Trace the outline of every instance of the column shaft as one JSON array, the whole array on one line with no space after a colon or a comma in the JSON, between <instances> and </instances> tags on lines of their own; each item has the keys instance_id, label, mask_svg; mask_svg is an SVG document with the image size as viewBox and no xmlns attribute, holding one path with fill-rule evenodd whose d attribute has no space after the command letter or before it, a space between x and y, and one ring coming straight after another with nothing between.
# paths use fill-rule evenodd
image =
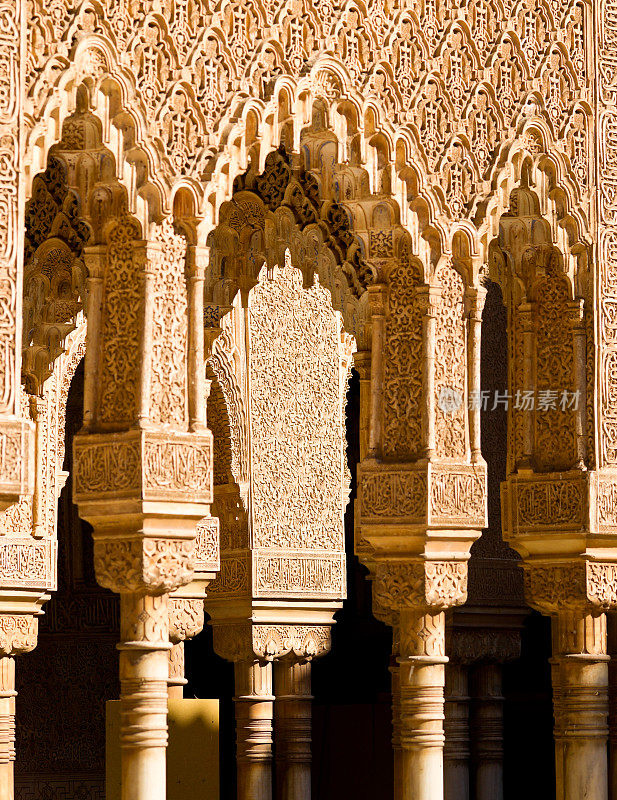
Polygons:
<instances>
[{"instance_id":1,"label":"column shaft","mask_svg":"<svg viewBox=\"0 0 617 800\"><path fill-rule=\"evenodd\" d=\"M610 800L617 800L617 616L614 612L607 615L608 631L608 642L611 659L609 663L609 768L609 794Z\"/></svg>"},{"instance_id":2,"label":"column shaft","mask_svg":"<svg viewBox=\"0 0 617 800\"><path fill-rule=\"evenodd\" d=\"M274 675L276 692L275 711L275 733L277 796L278 800L311 800L311 743L312 723L311 662L300 662L293 658L287 658L276 662Z\"/></svg>"},{"instance_id":3,"label":"column shaft","mask_svg":"<svg viewBox=\"0 0 617 800\"><path fill-rule=\"evenodd\" d=\"M445 616L443 612L429 613L425 611L406 610L401 612L400 700L401 710L400 718L402 791L398 800L443 800L444 696L445 674Z\"/></svg>"},{"instance_id":4,"label":"column shaft","mask_svg":"<svg viewBox=\"0 0 617 800\"><path fill-rule=\"evenodd\" d=\"M121 642L120 646L121 720L122 800L166 800L166 777L168 653L169 649L167 595L155 596L134 593L121 595Z\"/></svg>"},{"instance_id":5,"label":"column shaft","mask_svg":"<svg viewBox=\"0 0 617 800\"><path fill-rule=\"evenodd\" d=\"M272 664L253 660L235 662L236 695L235 700L236 722L238 800L272 800L273 706Z\"/></svg>"},{"instance_id":6,"label":"column shaft","mask_svg":"<svg viewBox=\"0 0 617 800\"><path fill-rule=\"evenodd\" d=\"M606 615L593 616L584 612L564 610L552 622L558 627L554 642L558 649L558 691L554 694L557 773L561 777L563 793L559 800L608 800L608 776L607 753L608 725L608 658L606 654Z\"/></svg>"},{"instance_id":7,"label":"column shaft","mask_svg":"<svg viewBox=\"0 0 617 800\"><path fill-rule=\"evenodd\" d=\"M15 731L15 659L11 657L2 657L0 661L0 799L5 800L13 800L14 796Z\"/></svg>"}]
</instances>

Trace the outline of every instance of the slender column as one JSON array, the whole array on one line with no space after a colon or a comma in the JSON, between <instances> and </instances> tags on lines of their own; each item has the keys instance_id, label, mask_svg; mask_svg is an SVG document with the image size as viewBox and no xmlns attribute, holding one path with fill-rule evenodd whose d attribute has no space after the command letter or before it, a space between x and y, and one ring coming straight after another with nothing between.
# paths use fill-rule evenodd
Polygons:
<instances>
[{"instance_id":1,"label":"slender column","mask_svg":"<svg viewBox=\"0 0 617 800\"><path fill-rule=\"evenodd\" d=\"M503 800L503 707L504 699L502 695L502 665L494 663L482 663L474 671L473 679L474 711L473 720L475 768L475 800Z\"/></svg>"},{"instance_id":2,"label":"slender column","mask_svg":"<svg viewBox=\"0 0 617 800\"><path fill-rule=\"evenodd\" d=\"M558 650L555 656L559 663L559 687L554 696L555 718L560 721L555 730L557 757L562 760L557 769L563 780L563 800L608 800L607 740L608 736L608 657L606 653L606 618L604 614L595 616L584 610L563 609L552 620L557 629L554 643Z\"/></svg>"},{"instance_id":3,"label":"slender column","mask_svg":"<svg viewBox=\"0 0 617 800\"><path fill-rule=\"evenodd\" d=\"M608 647L611 659L609 663L609 767L609 796L611 800L617 800L617 614L614 612L607 615Z\"/></svg>"},{"instance_id":4,"label":"slender column","mask_svg":"<svg viewBox=\"0 0 617 800\"><path fill-rule=\"evenodd\" d=\"M2 657L0 661L0 799L5 800L13 800L14 796L15 731L15 657Z\"/></svg>"},{"instance_id":5,"label":"slender column","mask_svg":"<svg viewBox=\"0 0 617 800\"><path fill-rule=\"evenodd\" d=\"M120 651L121 711L121 741L122 800L166 800L167 703L168 655L169 648L167 595L155 596L139 593L123 594L121 596L121 643L117 646Z\"/></svg>"},{"instance_id":6,"label":"slender column","mask_svg":"<svg viewBox=\"0 0 617 800\"><path fill-rule=\"evenodd\" d=\"M550 658L553 705L553 731L555 758L555 766L556 800L563 800L564 795L563 756L563 717L561 712L562 708L561 663L559 657ZM558 638L557 625L553 623L552 628L553 654L560 651L557 644Z\"/></svg>"},{"instance_id":7,"label":"slender column","mask_svg":"<svg viewBox=\"0 0 617 800\"><path fill-rule=\"evenodd\" d=\"M236 695L235 699L237 752L238 800L272 800L273 709L272 663L255 660L247 660L235 662Z\"/></svg>"},{"instance_id":8,"label":"slender column","mask_svg":"<svg viewBox=\"0 0 617 800\"><path fill-rule=\"evenodd\" d=\"M369 443L369 438L371 407L371 353L367 351L361 351L354 354L353 360L353 364L359 375L360 383L360 423L359 428L360 460L363 460L367 455Z\"/></svg>"},{"instance_id":9,"label":"slender column","mask_svg":"<svg viewBox=\"0 0 617 800\"><path fill-rule=\"evenodd\" d=\"M522 304L519 309L519 317L521 321L523 336L523 387L525 391L533 391L535 386L534 367L534 334L532 308L530 304ZM520 466L529 466L532 458L534 438L534 412L529 408L524 408L522 412L523 416L523 462Z\"/></svg>"},{"instance_id":10,"label":"slender column","mask_svg":"<svg viewBox=\"0 0 617 800\"><path fill-rule=\"evenodd\" d=\"M445 692L446 696L445 711L444 783L446 800L469 800L470 795L469 780L470 737L469 732L469 710L468 667L458 663L449 663L445 672Z\"/></svg>"},{"instance_id":11,"label":"slender column","mask_svg":"<svg viewBox=\"0 0 617 800\"><path fill-rule=\"evenodd\" d=\"M143 297L144 307L141 335L142 336L141 355L142 362L141 371L140 396L138 416L140 426L147 425L150 418L151 406L150 400L151 384L151 367L153 335L155 281L157 265L157 256L161 249L156 243L144 242L135 246L135 257L144 259L144 293Z\"/></svg>"},{"instance_id":12,"label":"slender column","mask_svg":"<svg viewBox=\"0 0 617 800\"><path fill-rule=\"evenodd\" d=\"M482 314L486 296L486 290L482 289L472 290L468 289L466 295L466 301L468 313L468 392L470 397L480 391L481 383L480 369L481 365L481 336ZM471 456L472 463L482 460L480 436L481 432L480 409L480 403L472 403L469 412L469 429Z\"/></svg>"},{"instance_id":13,"label":"slender column","mask_svg":"<svg viewBox=\"0 0 617 800\"><path fill-rule=\"evenodd\" d=\"M95 411L95 395L98 382L98 375L100 351L100 335L103 300L103 278L107 255L107 245L97 245L84 248L84 260L88 272L87 285L88 289L87 298L87 345L84 360L84 412L83 417L85 430L90 429L94 423Z\"/></svg>"},{"instance_id":14,"label":"slender column","mask_svg":"<svg viewBox=\"0 0 617 800\"><path fill-rule=\"evenodd\" d=\"M187 270L189 275L188 286L189 331L188 373L189 383L189 417L191 430L201 430L205 427L207 394L205 380L204 345L204 272L207 261L207 248L191 246L187 248Z\"/></svg>"},{"instance_id":15,"label":"slender column","mask_svg":"<svg viewBox=\"0 0 617 800\"><path fill-rule=\"evenodd\" d=\"M311 740L312 724L311 661L298 661L294 656L275 661L274 676L276 692L275 711L275 733L277 800L311 800Z\"/></svg>"},{"instance_id":16,"label":"slender column","mask_svg":"<svg viewBox=\"0 0 617 800\"><path fill-rule=\"evenodd\" d=\"M385 328L385 305L386 287L379 285L369 287L369 296L372 312L371 365L371 403L369 437L369 451L368 456L373 458L379 457L382 437L382 411L383 389Z\"/></svg>"},{"instance_id":17,"label":"slender column","mask_svg":"<svg viewBox=\"0 0 617 800\"><path fill-rule=\"evenodd\" d=\"M579 300L571 303L571 317L570 321L572 328L576 396L575 419L575 424L577 448L577 468L584 468L587 460L586 422L585 418L586 412L586 391L587 387L586 364L586 348L587 348L583 301Z\"/></svg>"},{"instance_id":18,"label":"slender column","mask_svg":"<svg viewBox=\"0 0 617 800\"><path fill-rule=\"evenodd\" d=\"M432 289L422 289L418 293L424 307L423 324L423 375L424 405L422 411L423 436L426 458L432 458L435 454L435 416L436 410L435 377L436 322L436 309L440 294L440 290Z\"/></svg>"},{"instance_id":19,"label":"slender column","mask_svg":"<svg viewBox=\"0 0 617 800\"><path fill-rule=\"evenodd\" d=\"M33 526L33 534L35 538L42 538L45 533L44 509L45 505L45 480L43 460L45 445L45 426L47 410L47 398L31 396L30 401L31 416L35 422L35 456L34 493L32 506Z\"/></svg>"},{"instance_id":20,"label":"slender column","mask_svg":"<svg viewBox=\"0 0 617 800\"><path fill-rule=\"evenodd\" d=\"M400 672L402 791L399 800L443 800L444 697L445 665L448 660L445 654L445 613L413 609L401 610L401 654L399 658Z\"/></svg>"}]
</instances>

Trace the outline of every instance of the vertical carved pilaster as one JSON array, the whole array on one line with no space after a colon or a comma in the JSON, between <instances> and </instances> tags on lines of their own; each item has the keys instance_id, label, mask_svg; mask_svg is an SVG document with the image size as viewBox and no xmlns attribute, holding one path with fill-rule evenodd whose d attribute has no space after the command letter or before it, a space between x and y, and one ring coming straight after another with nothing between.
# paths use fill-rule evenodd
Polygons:
<instances>
[{"instance_id":1,"label":"vertical carved pilaster","mask_svg":"<svg viewBox=\"0 0 617 800\"><path fill-rule=\"evenodd\" d=\"M300 660L294 657L288 657L274 663L274 675L276 695L275 708L275 736L276 758L277 800L311 800L311 749L312 727L311 662Z\"/></svg>"},{"instance_id":2,"label":"vertical carved pilaster","mask_svg":"<svg viewBox=\"0 0 617 800\"><path fill-rule=\"evenodd\" d=\"M272 800L273 711L274 707L272 663L254 659L235 662L236 695L235 699L236 721L238 796L241 800Z\"/></svg>"},{"instance_id":3,"label":"vertical carved pilaster","mask_svg":"<svg viewBox=\"0 0 617 800\"><path fill-rule=\"evenodd\" d=\"M607 627L608 651L610 655L609 669L609 714L608 718L609 730L609 800L617 800L617 616L614 612L607 615Z\"/></svg>"}]
</instances>

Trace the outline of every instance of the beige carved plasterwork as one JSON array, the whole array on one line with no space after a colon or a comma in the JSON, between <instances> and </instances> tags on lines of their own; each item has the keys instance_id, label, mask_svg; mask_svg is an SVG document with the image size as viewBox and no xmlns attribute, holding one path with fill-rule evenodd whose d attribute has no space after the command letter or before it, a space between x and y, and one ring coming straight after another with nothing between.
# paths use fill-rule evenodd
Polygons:
<instances>
[{"instance_id":1,"label":"beige carved plasterwork","mask_svg":"<svg viewBox=\"0 0 617 800\"><path fill-rule=\"evenodd\" d=\"M213 511L220 516L222 549L221 572L210 588L211 598L246 594L251 588L256 597L342 597L345 592L345 569L343 551L343 512L349 494L344 445L344 401L353 340L343 332L341 315L333 309L330 293L317 280L307 289L303 288L302 273L292 265L290 253L283 253L284 264L263 272L249 296L246 334L243 330L243 317L236 299L233 311L222 323L223 332L213 345L213 370L222 395L217 390L208 405L215 436L215 475L219 476ZM241 444L250 429L250 474L244 460L249 450ZM249 207L245 201L235 225L245 225ZM243 476L251 478L250 501L245 495ZM250 409L250 428L244 420L245 408ZM216 463L217 457L224 460L226 473ZM242 447L231 460L234 444ZM246 373L238 366L246 358Z\"/></svg>"},{"instance_id":2,"label":"beige carved plasterwork","mask_svg":"<svg viewBox=\"0 0 617 800\"><path fill-rule=\"evenodd\" d=\"M447 561L407 561L390 564L379 564L376 569L374 584L374 596L378 606L393 610L427 608L445 609L464 603L467 596L467 562Z\"/></svg>"},{"instance_id":3,"label":"beige carved plasterwork","mask_svg":"<svg viewBox=\"0 0 617 800\"><path fill-rule=\"evenodd\" d=\"M342 549L343 469L343 441L340 394L341 320L331 308L328 293L317 284L306 292L302 287L301 273L290 264L276 269L272 281L264 277L251 294L249 331L251 349L249 373L253 470L258 479L253 486L253 541L257 548L337 550ZM280 385L273 405L269 387L278 380Z\"/></svg>"},{"instance_id":4,"label":"beige carved plasterwork","mask_svg":"<svg viewBox=\"0 0 617 800\"><path fill-rule=\"evenodd\" d=\"M308 660L324 655L329 651L331 643L331 625L304 625L231 623L214 627L214 645L217 653L231 662L256 657L265 661L272 661L293 654L298 658Z\"/></svg>"},{"instance_id":5,"label":"beige carved plasterwork","mask_svg":"<svg viewBox=\"0 0 617 800\"><path fill-rule=\"evenodd\" d=\"M436 451L438 456L464 459L467 451L465 415L467 406L466 377L466 325L464 317L464 281L451 264L445 264L438 269L436 278L441 292L437 307L436 318L435 382L436 404ZM448 403L450 396L454 402Z\"/></svg>"}]
</instances>

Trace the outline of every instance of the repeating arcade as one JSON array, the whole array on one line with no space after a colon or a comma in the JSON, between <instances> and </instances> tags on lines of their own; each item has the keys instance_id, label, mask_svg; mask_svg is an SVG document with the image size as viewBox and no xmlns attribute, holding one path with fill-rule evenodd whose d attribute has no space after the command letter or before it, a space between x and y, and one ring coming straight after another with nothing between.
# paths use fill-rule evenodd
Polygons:
<instances>
[{"instance_id":1,"label":"repeating arcade","mask_svg":"<svg viewBox=\"0 0 617 800\"><path fill-rule=\"evenodd\" d=\"M487 478L480 437L480 348L486 284L498 284L507 316L509 394L538 398L556 388L578 399L575 405L510 404L507 478L502 488L503 534L522 557L527 604L552 617L557 800L617 796L615 764L607 765L609 665L606 613L617 606L617 336L617 6L614 0L476 0L344 0L81 0L0 0L0 570L0 796L13 798L15 656L36 647L37 617L57 584L57 500L64 481L64 418L70 379L85 356L84 425L75 440L73 488L81 516L93 525L96 579L121 596L122 800L164 800L167 697L182 695L184 641L202 630L205 601L219 654L235 663L239 793L240 800L306 800L310 795L310 663L329 649L333 616L346 594L343 513L348 500L344 407L351 366L359 373L361 447L354 550L371 575L374 614L393 628L393 716L396 800L442 800L444 782L452 798L469 793L464 737L444 756L445 685L456 700L445 730L455 739L465 727L466 664L482 659L487 637L473 615L458 610L451 642L456 664L447 666L446 613L466 603L469 551L487 524ZM490 651L479 674L482 697L499 697L498 662L515 656L518 638L512 623L501 656ZM503 796L498 771L476 781L479 800ZM276 739L278 787L273 787L272 748Z\"/></svg>"}]
</instances>

